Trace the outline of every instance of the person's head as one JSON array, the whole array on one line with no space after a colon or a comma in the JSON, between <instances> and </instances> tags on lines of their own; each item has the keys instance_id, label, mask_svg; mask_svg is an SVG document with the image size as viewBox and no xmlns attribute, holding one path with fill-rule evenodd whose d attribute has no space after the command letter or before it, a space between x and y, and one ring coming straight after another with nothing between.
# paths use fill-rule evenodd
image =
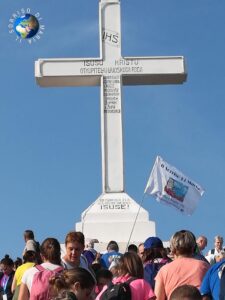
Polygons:
<instances>
[{"instance_id":1,"label":"person's head","mask_svg":"<svg viewBox=\"0 0 225 300\"><path fill-rule=\"evenodd\" d=\"M216 237L215 235L214 242L215 250L216 248L219 252L222 248L223 244L223 237L218 235Z\"/></svg>"},{"instance_id":2,"label":"person's head","mask_svg":"<svg viewBox=\"0 0 225 300\"><path fill-rule=\"evenodd\" d=\"M36 262L37 258L36 252L32 251L33 250L29 250L25 252L23 256L23 261L24 263L31 262Z\"/></svg>"},{"instance_id":3,"label":"person's head","mask_svg":"<svg viewBox=\"0 0 225 300\"><path fill-rule=\"evenodd\" d=\"M101 270L97 271L96 275L97 285L97 293L100 293L104 286L107 285L108 285L108 283L112 281L113 275L111 271L107 269L99 269Z\"/></svg>"},{"instance_id":4,"label":"person's head","mask_svg":"<svg viewBox=\"0 0 225 300\"><path fill-rule=\"evenodd\" d=\"M21 258L19 257L18 256L14 262L14 270L15 270L21 265L22 265L23 262Z\"/></svg>"},{"instance_id":5,"label":"person's head","mask_svg":"<svg viewBox=\"0 0 225 300\"><path fill-rule=\"evenodd\" d=\"M61 263L61 252L60 245L57 239L53 238L46 238L41 245L40 250L41 256L43 261L45 262L49 262L51 263L60 265Z\"/></svg>"},{"instance_id":6,"label":"person's head","mask_svg":"<svg viewBox=\"0 0 225 300\"><path fill-rule=\"evenodd\" d=\"M90 299L92 293L95 286L95 280L89 271L86 270L86 269L78 267L70 270L66 270L62 273L56 275L51 278L49 282L52 289L52 294L57 295L66 290L71 290L76 296L78 300L86 300Z\"/></svg>"},{"instance_id":7,"label":"person's head","mask_svg":"<svg viewBox=\"0 0 225 300\"><path fill-rule=\"evenodd\" d=\"M142 259L144 252L144 243L140 243L138 247L138 254L141 259Z\"/></svg>"},{"instance_id":8,"label":"person's head","mask_svg":"<svg viewBox=\"0 0 225 300\"><path fill-rule=\"evenodd\" d=\"M134 244L130 244L128 247L128 252L133 252L137 254L138 252L138 247Z\"/></svg>"},{"instance_id":9,"label":"person's head","mask_svg":"<svg viewBox=\"0 0 225 300\"><path fill-rule=\"evenodd\" d=\"M169 300L200 300L202 299L201 295L199 291L195 286L189 285L181 285L174 289L174 291L172 292L170 297Z\"/></svg>"},{"instance_id":10,"label":"person's head","mask_svg":"<svg viewBox=\"0 0 225 300\"><path fill-rule=\"evenodd\" d=\"M24 238L25 242L29 240L34 240L34 234L32 230L25 230L24 233Z\"/></svg>"},{"instance_id":11,"label":"person's head","mask_svg":"<svg viewBox=\"0 0 225 300\"><path fill-rule=\"evenodd\" d=\"M118 267L119 275L123 276L124 275L128 274L133 277L139 278L143 278L144 274L143 265L141 260L139 256L135 253L129 252L127 252L119 258L119 263Z\"/></svg>"},{"instance_id":12,"label":"person's head","mask_svg":"<svg viewBox=\"0 0 225 300\"><path fill-rule=\"evenodd\" d=\"M144 243L144 249L157 248L163 248L163 244L160 238L156 237L150 237L146 239Z\"/></svg>"},{"instance_id":13,"label":"person's head","mask_svg":"<svg viewBox=\"0 0 225 300\"><path fill-rule=\"evenodd\" d=\"M5 275L10 275L13 271L14 267L14 263L12 259L9 257L10 256L6 254L4 258L2 260L1 258L0 264L1 266L0 267L2 271Z\"/></svg>"},{"instance_id":14,"label":"person's head","mask_svg":"<svg viewBox=\"0 0 225 300\"><path fill-rule=\"evenodd\" d=\"M117 242L115 241L110 241L107 246L107 251L110 252L114 251L119 252L119 247Z\"/></svg>"},{"instance_id":15,"label":"person's head","mask_svg":"<svg viewBox=\"0 0 225 300\"><path fill-rule=\"evenodd\" d=\"M207 245L207 238L204 236L199 236L196 241L197 244L200 251L203 251Z\"/></svg>"},{"instance_id":16,"label":"person's head","mask_svg":"<svg viewBox=\"0 0 225 300\"><path fill-rule=\"evenodd\" d=\"M74 266L77 267L80 265L80 257L82 253L84 250L85 245L85 241L84 236L82 232L75 231L71 231L66 235L65 242L66 254L64 257L64 259Z\"/></svg>"},{"instance_id":17,"label":"person's head","mask_svg":"<svg viewBox=\"0 0 225 300\"><path fill-rule=\"evenodd\" d=\"M196 247L196 239L193 233L187 230L182 230L175 233L170 240L170 245L172 254L176 256L192 256Z\"/></svg>"},{"instance_id":18,"label":"person's head","mask_svg":"<svg viewBox=\"0 0 225 300\"><path fill-rule=\"evenodd\" d=\"M89 249L94 249L94 245L95 243L99 243L98 239L85 239L86 248Z\"/></svg>"},{"instance_id":19,"label":"person's head","mask_svg":"<svg viewBox=\"0 0 225 300\"><path fill-rule=\"evenodd\" d=\"M102 266L100 262L94 262L93 264L92 262L91 268L94 272L95 276L97 272L101 269L102 269Z\"/></svg>"},{"instance_id":20,"label":"person's head","mask_svg":"<svg viewBox=\"0 0 225 300\"><path fill-rule=\"evenodd\" d=\"M156 258L165 258L167 257L167 253L163 246L162 240L157 237L149 237L144 243L144 249L142 257L142 261L144 262L153 260Z\"/></svg>"}]
</instances>

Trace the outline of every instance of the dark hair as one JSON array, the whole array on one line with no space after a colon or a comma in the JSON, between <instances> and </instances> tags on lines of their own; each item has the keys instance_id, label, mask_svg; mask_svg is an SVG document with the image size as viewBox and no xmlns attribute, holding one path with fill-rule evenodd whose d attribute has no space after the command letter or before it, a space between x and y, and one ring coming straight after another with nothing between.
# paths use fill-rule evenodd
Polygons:
<instances>
[{"instance_id":1,"label":"dark hair","mask_svg":"<svg viewBox=\"0 0 225 300\"><path fill-rule=\"evenodd\" d=\"M14 262L13 261L7 253L3 259L1 259L0 263L5 265L13 267L14 266Z\"/></svg>"},{"instance_id":2,"label":"dark hair","mask_svg":"<svg viewBox=\"0 0 225 300\"><path fill-rule=\"evenodd\" d=\"M144 262L150 261L154 261L154 259L159 258L167 258L169 259L167 255L167 250L164 248L147 248L149 249L145 249L143 253L142 260Z\"/></svg>"},{"instance_id":3,"label":"dark hair","mask_svg":"<svg viewBox=\"0 0 225 300\"><path fill-rule=\"evenodd\" d=\"M82 232L76 231L73 231L69 232L66 236L65 241L65 245L67 245L67 243L74 242L76 241L77 242L83 245L83 246L85 245L85 241L84 234Z\"/></svg>"},{"instance_id":4,"label":"dark hair","mask_svg":"<svg viewBox=\"0 0 225 300\"><path fill-rule=\"evenodd\" d=\"M112 250L110 251L114 251L118 252L119 251L119 247L117 242L112 240L112 241L109 242L107 246L107 250L109 251Z\"/></svg>"},{"instance_id":5,"label":"dark hair","mask_svg":"<svg viewBox=\"0 0 225 300\"><path fill-rule=\"evenodd\" d=\"M100 278L104 278L107 279L112 280L113 276L113 274L107 269L101 269L97 271L96 274L96 278L97 282L98 282Z\"/></svg>"},{"instance_id":6,"label":"dark hair","mask_svg":"<svg viewBox=\"0 0 225 300\"><path fill-rule=\"evenodd\" d=\"M50 285L53 289L54 293L59 293L64 290L69 290L71 287L75 282L79 282L80 284L81 289L89 288L93 288L95 284L96 283L94 278L91 274L90 272L83 268L77 267L76 268L68 270L63 271L63 272L52 277L51 277L49 281Z\"/></svg>"},{"instance_id":7,"label":"dark hair","mask_svg":"<svg viewBox=\"0 0 225 300\"><path fill-rule=\"evenodd\" d=\"M19 257L18 256L14 262L14 268L16 269L21 265L22 265L23 262L21 258Z\"/></svg>"},{"instance_id":8,"label":"dark hair","mask_svg":"<svg viewBox=\"0 0 225 300\"><path fill-rule=\"evenodd\" d=\"M95 274L96 275L98 271L102 269L102 267L101 263L92 263L91 268Z\"/></svg>"},{"instance_id":9,"label":"dark hair","mask_svg":"<svg viewBox=\"0 0 225 300\"><path fill-rule=\"evenodd\" d=\"M41 253L42 256L51 263L60 265L61 263L61 252L60 245L57 239L53 238L46 238L41 245L40 249Z\"/></svg>"},{"instance_id":10,"label":"dark hair","mask_svg":"<svg viewBox=\"0 0 225 300\"><path fill-rule=\"evenodd\" d=\"M128 247L128 252L131 252L129 251L137 253L138 251L138 247L134 244L130 244Z\"/></svg>"},{"instance_id":11,"label":"dark hair","mask_svg":"<svg viewBox=\"0 0 225 300\"><path fill-rule=\"evenodd\" d=\"M36 262L37 257L36 252L35 252L31 250L28 250L24 253L23 258L24 263L31 262Z\"/></svg>"},{"instance_id":12,"label":"dark hair","mask_svg":"<svg viewBox=\"0 0 225 300\"><path fill-rule=\"evenodd\" d=\"M200 293L197 287L190 285L181 285L174 289L172 293L171 292L170 300L176 300L185 299L183 298L190 300L201 300L202 298Z\"/></svg>"},{"instance_id":13,"label":"dark hair","mask_svg":"<svg viewBox=\"0 0 225 300\"><path fill-rule=\"evenodd\" d=\"M120 257L118 266L119 272L120 275L124 275L128 273L130 276L138 278L143 278L144 274L143 266L142 262L140 258L136 253L132 252L126 252L125 254Z\"/></svg>"},{"instance_id":14,"label":"dark hair","mask_svg":"<svg viewBox=\"0 0 225 300\"><path fill-rule=\"evenodd\" d=\"M24 237L27 239L34 239L34 234L32 230L25 230L24 233Z\"/></svg>"}]
</instances>

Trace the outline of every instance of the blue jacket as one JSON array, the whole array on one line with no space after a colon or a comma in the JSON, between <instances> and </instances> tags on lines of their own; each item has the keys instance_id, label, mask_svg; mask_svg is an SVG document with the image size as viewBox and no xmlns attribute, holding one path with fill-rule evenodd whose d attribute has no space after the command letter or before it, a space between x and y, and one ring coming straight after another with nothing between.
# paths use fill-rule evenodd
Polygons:
<instances>
[{"instance_id":1,"label":"blue jacket","mask_svg":"<svg viewBox=\"0 0 225 300\"><path fill-rule=\"evenodd\" d=\"M203 279L200 290L202 295L207 295L211 297L212 297L213 300L217 300L219 299L220 285L220 280L219 273L225 263L225 259L215 264L208 270Z\"/></svg>"}]
</instances>

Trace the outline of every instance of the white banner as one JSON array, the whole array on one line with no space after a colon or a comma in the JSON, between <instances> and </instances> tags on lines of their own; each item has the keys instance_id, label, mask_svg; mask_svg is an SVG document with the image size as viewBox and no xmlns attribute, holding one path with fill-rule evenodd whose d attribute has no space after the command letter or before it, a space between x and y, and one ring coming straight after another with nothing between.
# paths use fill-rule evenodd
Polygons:
<instances>
[{"instance_id":1,"label":"white banner","mask_svg":"<svg viewBox=\"0 0 225 300\"><path fill-rule=\"evenodd\" d=\"M144 192L146 194L153 195L158 201L166 204L172 206L184 214L191 215L195 209L198 203L201 196L203 195L204 191L201 186L186 176L174 167L170 165L165 161L161 157L157 156L156 160L151 173Z\"/></svg>"}]
</instances>

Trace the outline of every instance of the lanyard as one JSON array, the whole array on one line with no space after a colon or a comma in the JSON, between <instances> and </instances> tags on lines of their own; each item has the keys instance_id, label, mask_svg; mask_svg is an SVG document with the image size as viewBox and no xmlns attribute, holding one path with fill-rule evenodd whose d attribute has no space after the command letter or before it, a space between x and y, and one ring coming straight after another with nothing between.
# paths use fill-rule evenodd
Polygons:
<instances>
[{"instance_id":1,"label":"lanyard","mask_svg":"<svg viewBox=\"0 0 225 300\"><path fill-rule=\"evenodd\" d=\"M1 284L4 291L5 294L7 284L9 279L9 276L5 275L4 275L2 279L2 280Z\"/></svg>"}]
</instances>

